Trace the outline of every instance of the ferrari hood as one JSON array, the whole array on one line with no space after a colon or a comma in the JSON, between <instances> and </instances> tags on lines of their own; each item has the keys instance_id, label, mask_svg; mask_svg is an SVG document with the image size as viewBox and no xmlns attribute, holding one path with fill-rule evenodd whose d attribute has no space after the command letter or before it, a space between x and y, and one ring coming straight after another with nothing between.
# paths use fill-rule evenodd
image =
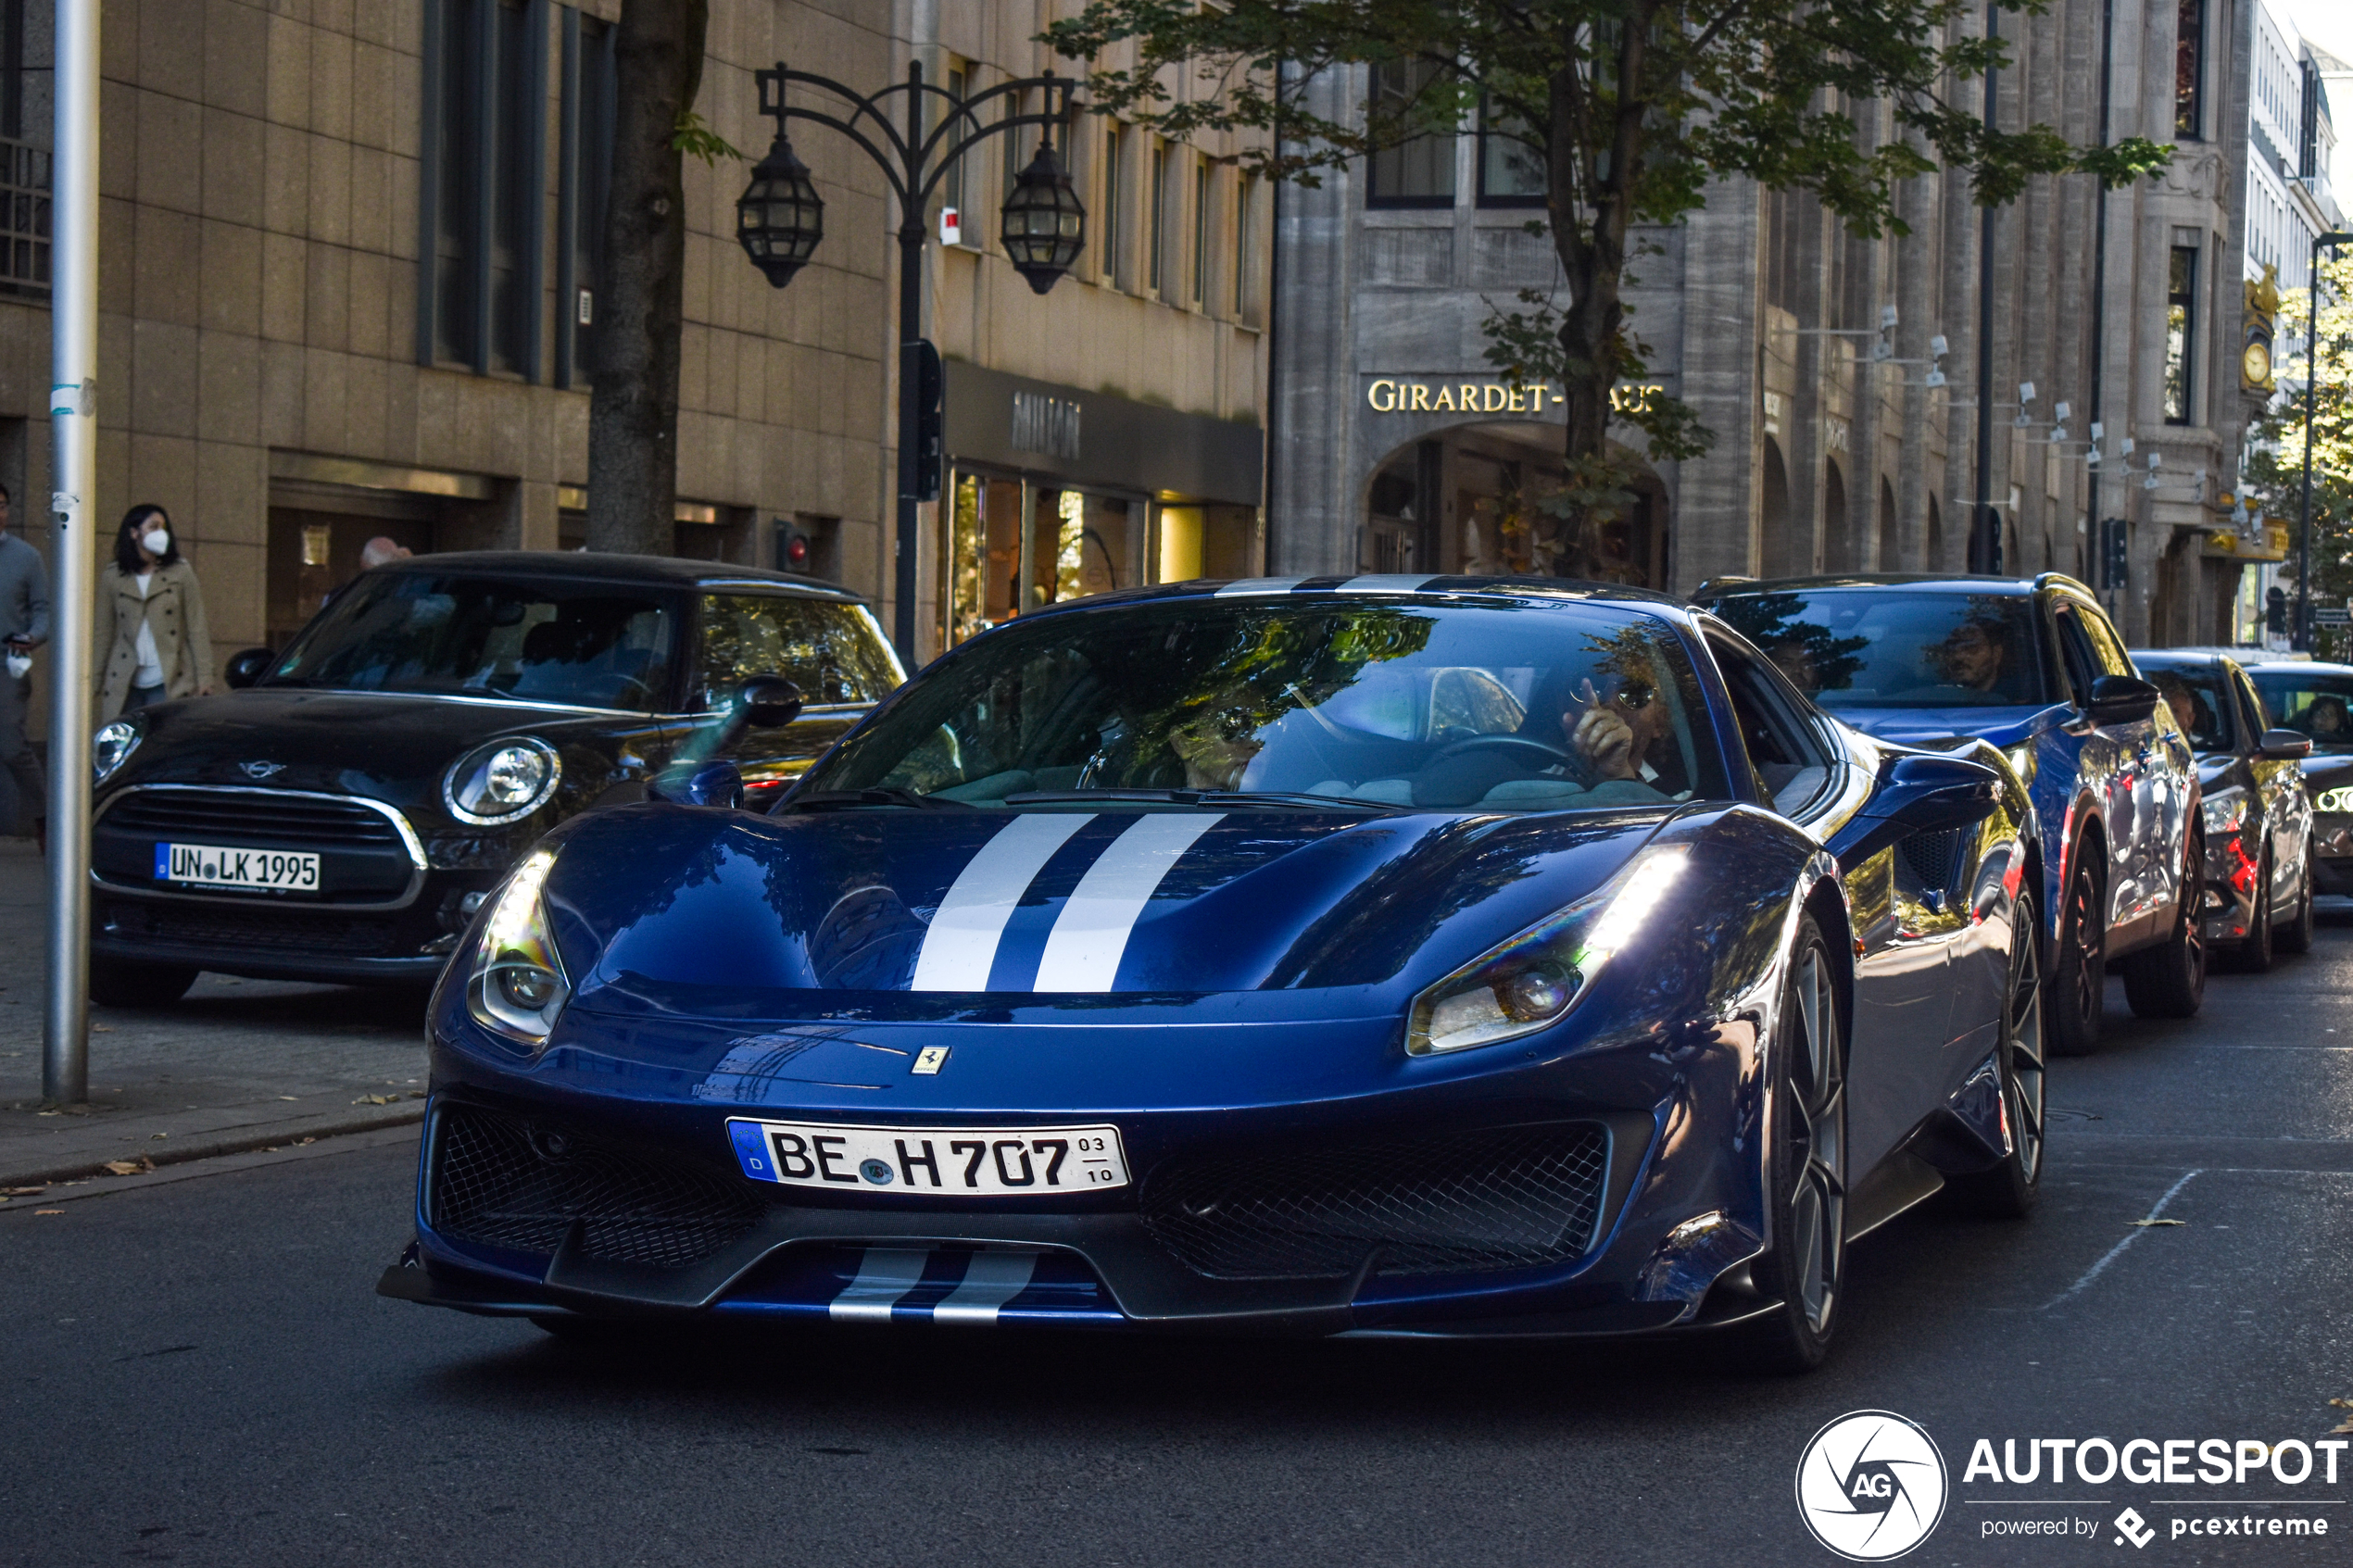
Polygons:
<instances>
[{"instance_id":1,"label":"ferrari hood","mask_svg":"<svg viewBox=\"0 0 2353 1568\"><path fill-rule=\"evenodd\" d=\"M1450 969L1604 883L1660 828L1669 810L1511 816L1428 813L1373 816L1294 810L1122 811L876 809L767 817L647 804L590 813L560 827L546 899L585 1007L710 1010L772 1006L779 990L983 995L1188 994L1377 984Z\"/></svg>"}]
</instances>

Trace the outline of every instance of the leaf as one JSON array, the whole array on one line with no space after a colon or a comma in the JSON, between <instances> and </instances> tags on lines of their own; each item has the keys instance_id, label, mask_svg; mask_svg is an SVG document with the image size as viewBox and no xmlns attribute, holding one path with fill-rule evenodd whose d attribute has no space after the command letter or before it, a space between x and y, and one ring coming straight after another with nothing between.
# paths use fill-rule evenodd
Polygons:
<instances>
[{"instance_id":1,"label":"leaf","mask_svg":"<svg viewBox=\"0 0 2353 1568\"><path fill-rule=\"evenodd\" d=\"M2330 1429L2330 1436L2353 1434L2353 1420L2348 1420Z\"/></svg>"},{"instance_id":2,"label":"leaf","mask_svg":"<svg viewBox=\"0 0 2353 1568\"><path fill-rule=\"evenodd\" d=\"M687 109L680 111L668 144L674 150L698 158L713 168L720 156L740 161L746 156L719 135L696 111Z\"/></svg>"},{"instance_id":3,"label":"leaf","mask_svg":"<svg viewBox=\"0 0 2353 1568\"><path fill-rule=\"evenodd\" d=\"M365 1095L350 1102L354 1104L385 1105L393 1103L400 1097L382 1095Z\"/></svg>"},{"instance_id":4,"label":"leaf","mask_svg":"<svg viewBox=\"0 0 2353 1568\"><path fill-rule=\"evenodd\" d=\"M0 1189L0 1195L11 1197L29 1197L39 1196L46 1190L45 1185L22 1185Z\"/></svg>"},{"instance_id":5,"label":"leaf","mask_svg":"<svg viewBox=\"0 0 2353 1568\"><path fill-rule=\"evenodd\" d=\"M122 1176L151 1172L155 1169L153 1161L144 1156L134 1160L129 1160L104 1162L102 1169L115 1175Z\"/></svg>"},{"instance_id":6,"label":"leaf","mask_svg":"<svg viewBox=\"0 0 2353 1568\"><path fill-rule=\"evenodd\" d=\"M296 1101L298 1097L287 1095L281 1095L276 1098L283 1101Z\"/></svg>"},{"instance_id":7,"label":"leaf","mask_svg":"<svg viewBox=\"0 0 2353 1568\"><path fill-rule=\"evenodd\" d=\"M2131 1225L2143 1228L2164 1227L2175 1227L2186 1225L2186 1222L2171 1219L2148 1218L2130 1222Z\"/></svg>"},{"instance_id":8,"label":"leaf","mask_svg":"<svg viewBox=\"0 0 2353 1568\"><path fill-rule=\"evenodd\" d=\"M42 1209L33 1211L36 1216L51 1216L63 1214L64 1210L57 1209Z\"/></svg>"}]
</instances>

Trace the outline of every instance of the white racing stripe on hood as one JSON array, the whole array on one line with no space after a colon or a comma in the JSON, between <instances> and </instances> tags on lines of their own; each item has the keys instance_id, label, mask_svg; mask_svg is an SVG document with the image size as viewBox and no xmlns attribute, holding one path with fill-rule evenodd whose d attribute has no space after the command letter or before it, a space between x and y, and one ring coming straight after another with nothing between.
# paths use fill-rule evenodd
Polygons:
<instances>
[{"instance_id":1,"label":"white racing stripe on hood","mask_svg":"<svg viewBox=\"0 0 2353 1568\"><path fill-rule=\"evenodd\" d=\"M859 1274L829 1305L828 1316L835 1321L889 1321L894 1305L921 1283L932 1248L893 1248L872 1247L863 1250Z\"/></svg>"},{"instance_id":2,"label":"white racing stripe on hood","mask_svg":"<svg viewBox=\"0 0 2353 1568\"><path fill-rule=\"evenodd\" d=\"M1256 578L1235 581L1215 591L1215 597L1268 596L1288 594L1307 579L1298 576Z\"/></svg>"},{"instance_id":3,"label":"white racing stripe on hood","mask_svg":"<svg viewBox=\"0 0 2353 1568\"><path fill-rule=\"evenodd\" d=\"M1341 594L1412 593L1435 579L1433 574L1366 574L1354 577L1340 584L1336 591Z\"/></svg>"},{"instance_id":4,"label":"white racing stripe on hood","mask_svg":"<svg viewBox=\"0 0 2353 1568\"><path fill-rule=\"evenodd\" d=\"M996 1323L1000 1310L1028 1286L1038 1257L1034 1252L986 1251L973 1254L959 1285L932 1310L934 1322L988 1325Z\"/></svg>"},{"instance_id":5,"label":"white racing stripe on hood","mask_svg":"<svg viewBox=\"0 0 2353 1568\"><path fill-rule=\"evenodd\" d=\"M1106 992L1112 989L1130 934L1144 907L1177 859L1222 818L1221 814L1144 814L1106 848L1080 880L1050 934L1033 986L1038 992Z\"/></svg>"},{"instance_id":6,"label":"white racing stripe on hood","mask_svg":"<svg viewBox=\"0 0 2353 1568\"><path fill-rule=\"evenodd\" d=\"M932 920L922 945L911 987L914 991L985 992L1002 934L1019 901L1048 860L1080 829L1094 818L1090 812L1022 814L1015 817L983 847L954 881Z\"/></svg>"}]
</instances>

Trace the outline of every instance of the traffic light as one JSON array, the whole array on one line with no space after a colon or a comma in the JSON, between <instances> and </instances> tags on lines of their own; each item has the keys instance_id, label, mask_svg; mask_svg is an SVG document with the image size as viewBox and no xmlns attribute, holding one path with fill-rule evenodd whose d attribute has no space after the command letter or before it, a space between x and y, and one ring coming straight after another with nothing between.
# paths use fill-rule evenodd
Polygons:
<instances>
[{"instance_id":1,"label":"traffic light","mask_svg":"<svg viewBox=\"0 0 2353 1568\"><path fill-rule=\"evenodd\" d=\"M779 519L776 523L776 564L778 569L786 571L805 574L812 571L814 551L812 539L797 523Z\"/></svg>"},{"instance_id":2,"label":"traffic light","mask_svg":"<svg viewBox=\"0 0 2353 1568\"><path fill-rule=\"evenodd\" d=\"M940 358L935 345L926 340L918 343L916 387L920 430L916 445L916 499L936 502L941 490L944 433L944 375Z\"/></svg>"},{"instance_id":3,"label":"traffic light","mask_svg":"<svg viewBox=\"0 0 2353 1568\"><path fill-rule=\"evenodd\" d=\"M2099 525L2099 543L2100 580L2097 586L2104 591L2125 591L2129 586L2129 532L2125 520L2117 518L2103 519Z\"/></svg>"},{"instance_id":4,"label":"traffic light","mask_svg":"<svg viewBox=\"0 0 2353 1568\"><path fill-rule=\"evenodd\" d=\"M2284 590L2275 584L2268 590L2266 596L2265 622L2267 633L2284 637L2288 633L2288 602Z\"/></svg>"}]
</instances>

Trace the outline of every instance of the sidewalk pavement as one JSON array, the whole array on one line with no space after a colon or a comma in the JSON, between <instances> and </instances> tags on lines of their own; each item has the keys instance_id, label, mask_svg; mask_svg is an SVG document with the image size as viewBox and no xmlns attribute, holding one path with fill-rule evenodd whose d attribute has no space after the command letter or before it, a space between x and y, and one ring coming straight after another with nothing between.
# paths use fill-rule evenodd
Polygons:
<instances>
[{"instance_id":1,"label":"sidewalk pavement","mask_svg":"<svg viewBox=\"0 0 2353 1568\"><path fill-rule=\"evenodd\" d=\"M131 1170L416 1122L422 1118L427 1067L422 1037L424 992L245 981L206 973L176 1006L145 1011L93 1007L88 1103L81 1107L44 1107L40 1098L46 889L44 861L28 840L0 839L0 1189L85 1177L111 1179L110 1161Z\"/></svg>"}]
</instances>

